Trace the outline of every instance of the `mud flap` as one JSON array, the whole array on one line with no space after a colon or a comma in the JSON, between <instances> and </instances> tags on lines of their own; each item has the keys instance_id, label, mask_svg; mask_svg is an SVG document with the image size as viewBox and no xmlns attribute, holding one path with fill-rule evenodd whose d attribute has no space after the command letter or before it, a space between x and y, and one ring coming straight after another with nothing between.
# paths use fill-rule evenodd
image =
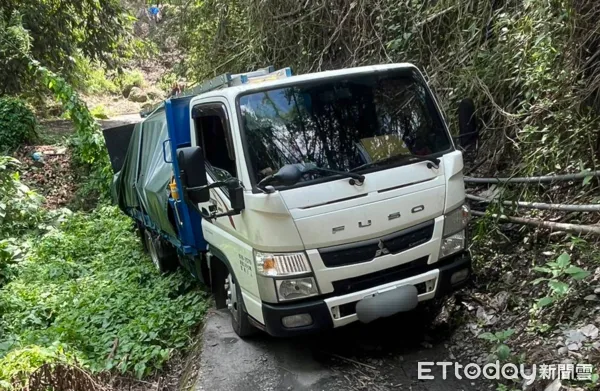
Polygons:
<instances>
[{"instance_id":1,"label":"mud flap","mask_svg":"<svg viewBox=\"0 0 600 391\"><path fill-rule=\"evenodd\" d=\"M120 171L122 167L129 147L129 143L133 133L134 128L136 124L133 123L120 126L104 129L103 133L105 140L106 147L108 151L112 168L115 174Z\"/></svg>"},{"instance_id":2,"label":"mud flap","mask_svg":"<svg viewBox=\"0 0 600 391\"><path fill-rule=\"evenodd\" d=\"M388 317L395 314L412 310L418 305L418 292L416 287L412 285L405 285L389 291L383 292L374 296L367 297L359 301L356 305L356 313L359 320L363 323L369 323L379 318Z\"/></svg>"}]
</instances>

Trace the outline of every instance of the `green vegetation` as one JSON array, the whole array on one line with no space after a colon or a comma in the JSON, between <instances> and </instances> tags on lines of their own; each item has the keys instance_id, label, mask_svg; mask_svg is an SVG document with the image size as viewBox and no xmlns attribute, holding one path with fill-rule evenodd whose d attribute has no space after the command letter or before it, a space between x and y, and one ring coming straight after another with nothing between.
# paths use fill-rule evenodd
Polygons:
<instances>
[{"instance_id":1,"label":"green vegetation","mask_svg":"<svg viewBox=\"0 0 600 391\"><path fill-rule=\"evenodd\" d=\"M485 128L483 153L487 155L482 168L493 173L508 168L506 162L516 162L508 171L523 174L572 171L595 167L598 163L597 131L599 127L600 58L593 55L600 41L596 28L600 14L593 0L540 0L489 2L442 0L434 2L400 2L389 0L374 0L366 2L346 2L325 6L317 2L301 5L293 0L253 2L223 0L193 3L183 16L180 41L187 54L189 79L198 81L223 72L241 72L271 64L278 67L291 66L296 73L378 63L412 62L422 68L438 96L449 121L455 125L457 104L464 96L473 98Z\"/></svg>"},{"instance_id":2,"label":"green vegetation","mask_svg":"<svg viewBox=\"0 0 600 391\"><path fill-rule=\"evenodd\" d=\"M71 141L75 154L77 163L84 165L89 173L87 184L98 190L103 197L108 197L110 185L113 173L110 166L108 154L99 124L95 120L85 104L79 97L77 93L69 83L63 78L44 67L40 66L36 61L32 61L30 67L34 69L34 73L61 103L66 112L75 125L76 133Z\"/></svg>"},{"instance_id":3,"label":"green vegetation","mask_svg":"<svg viewBox=\"0 0 600 391\"><path fill-rule=\"evenodd\" d=\"M537 307L541 308L551 304L558 300L567 296L569 292L571 280L576 281L588 277L591 273L577 266L572 265L569 253L562 253L555 261L547 262L544 267L534 267L535 271L549 275L548 278L542 277L533 281L533 284L536 285L542 282L546 282L550 293L549 295L542 298L537 302ZM568 281L560 281L565 279Z\"/></svg>"},{"instance_id":4,"label":"green vegetation","mask_svg":"<svg viewBox=\"0 0 600 391\"><path fill-rule=\"evenodd\" d=\"M10 97L0 97L0 152L4 152L11 151L23 144L34 140L36 136L36 120L32 111L25 102L19 99Z\"/></svg>"},{"instance_id":5,"label":"green vegetation","mask_svg":"<svg viewBox=\"0 0 600 391\"><path fill-rule=\"evenodd\" d=\"M201 320L207 306L206 298L194 282L182 273L161 277L143 252L132 230L131 221L114 207L100 206L90 213L63 211L47 211L41 207L42 198L19 181L19 161L0 155L0 315L0 388L20 388L26 384L32 372L45 363L77 365L90 372L116 371L142 377L160 369L173 353L186 347L193 327ZM75 125L76 132L68 141L82 174L86 176L84 188L92 189L107 198L112 173L100 128L93 118L105 111L100 107L91 113L72 86L62 77L27 56L28 74L53 94ZM35 120L31 112L21 100L6 97L0 99L0 120L7 124L0 127L3 144L14 147L29 141L32 135L29 128L35 129ZM144 77L138 72L127 72L117 79L115 85L142 85Z\"/></svg>"},{"instance_id":6,"label":"green vegetation","mask_svg":"<svg viewBox=\"0 0 600 391\"><path fill-rule=\"evenodd\" d=\"M123 96L127 97L131 91L133 87L137 87L141 88L146 86L143 74L138 70L128 70L120 74L115 83L119 86Z\"/></svg>"},{"instance_id":7,"label":"green vegetation","mask_svg":"<svg viewBox=\"0 0 600 391\"><path fill-rule=\"evenodd\" d=\"M0 290L0 328L3 339L0 344L0 380L8 382L19 376L20 372L33 370L43 361L57 359L76 362L95 372L114 368L121 372L131 372L140 377L160 368L175 348L184 348L189 338L189 330L200 321L207 305L203 295L191 280L180 273L166 277L159 274L142 250L132 231L131 222L115 207L102 207L90 214L77 213L55 228L51 228L27 253L19 263L14 278Z\"/></svg>"},{"instance_id":8,"label":"green vegetation","mask_svg":"<svg viewBox=\"0 0 600 391\"><path fill-rule=\"evenodd\" d=\"M116 94L119 92L119 88L112 78L110 78L107 71L100 64L91 62L85 58L81 58L78 62L78 72L82 77L84 81L81 90L87 94Z\"/></svg>"},{"instance_id":9,"label":"green vegetation","mask_svg":"<svg viewBox=\"0 0 600 391\"><path fill-rule=\"evenodd\" d=\"M27 30L23 26L21 16L16 10L11 13L5 12L0 12L0 96L10 92L19 91L24 84L32 81L27 71L28 59L31 54L32 39ZM5 11L1 7L0 11Z\"/></svg>"},{"instance_id":10,"label":"green vegetation","mask_svg":"<svg viewBox=\"0 0 600 391\"><path fill-rule=\"evenodd\" d=\"M493 344L492 353L497 360L504 361L511 359L511 352L509 347L504 343L514 334L515 330L513 329L507 329L509 330L499 331L495 333L486 332L479 335L478 338L486 340Z\"/></svg>"},{"instance_id":11,"label":"green vegetation","mask_svg":"<svg viewBox=\"0 0 600 391\"><path fill-rule=\"evenodd\" d=\"M0 94L17 93L31 93L37 90L37 83L28 70L28 58L35 58L44 66L54 71L60 71L65 78L72 82L77 81L76 72L77 67L75 59L82 55L87 58L113 67L121 62L121 58L128 54L128 29L133 19L127 14L118 0L107 0L100 2L92 0L73 0L57 1L35 0L5 0L0 7L0 54L9 54L0 56L0 85L3 89Z\"/></svg>"},{"instance_id":12,"label":"green vegetation","mask_svg":"<svg viewBox=\"0 0 600 391\"><path fill-rule=\"evenodd\" d=\"M99 119L108 119L109 117L109 111L104 105L100 104L91 109L90 112L93 117Z\"/></svg>"},{"instance_id":13,"label":"green vegetation","mask_svg":"<svg viewBox=\"0 0 600 391\"><path fill-rule=\"evenodd\" d=\"M42 197L20 182L17 170L20 162L13 158L6 156L0 156L0 243L5 240L4 251L8 251L7 242L9 238L23 235L38 225L41 221L41 207Z\"/></svg>"}]
</instances>

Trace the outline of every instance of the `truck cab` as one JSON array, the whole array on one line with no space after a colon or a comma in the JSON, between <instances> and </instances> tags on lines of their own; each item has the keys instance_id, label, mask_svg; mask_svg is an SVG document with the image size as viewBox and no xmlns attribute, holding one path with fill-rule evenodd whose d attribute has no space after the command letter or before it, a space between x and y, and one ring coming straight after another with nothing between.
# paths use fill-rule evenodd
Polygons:
<instances>
[{"instance_id":1,"label":"truck cab","mask_svg":"<svg viewBox=\"0 0 600 391\"><path fill-rule=\"evenodd\" d=\"M159 232L178 252L182 264L212 287L218 307L228 307L232 314L233 329L242 337L259 328L274 336L290 336L343 326L356 321L368 322L412 309L421 302L441 297L466 284L471 274L471 260L467 247L466 227L470 214L465 202L462 153L457 150L435 99L419 70L409 63L360 67L293 76L285 69L282 77L270 73L186 98L180 120L173 108L180 97L164 103L172 153L165 153L165 162L171 162L177 200L170 194L176 213L171 213L178 237L170 238ZM187 131L190 140L175 142L175 134ZM198 230L203 242L198 242Z\"/></svg>"}]
</instances>

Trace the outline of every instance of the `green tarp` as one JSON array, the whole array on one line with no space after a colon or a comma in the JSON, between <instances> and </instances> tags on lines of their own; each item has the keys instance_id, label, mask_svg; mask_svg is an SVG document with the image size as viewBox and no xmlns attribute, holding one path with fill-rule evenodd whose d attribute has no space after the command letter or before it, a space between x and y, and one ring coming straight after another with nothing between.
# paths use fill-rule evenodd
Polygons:
<instances>
[{"instance_id":1,"label":"green tarp","mask_svg":"<svg viewBox=\"0 0 600 391\"><path fill-rule=\"evenodd\" d=\"M115 175L112 192L114 198L122 210L127 211L133 208L138 209L146 213L157 226L164 232L172 236L176 236L174 229L168 218L168 187L172 174L172 165L165 162L163 154L163 142L169 138L164 110L159 110L135 126L121 171ZM171 156L169 148L165 148L167 161L171 161Z\"/></svg>"}]
</instances>

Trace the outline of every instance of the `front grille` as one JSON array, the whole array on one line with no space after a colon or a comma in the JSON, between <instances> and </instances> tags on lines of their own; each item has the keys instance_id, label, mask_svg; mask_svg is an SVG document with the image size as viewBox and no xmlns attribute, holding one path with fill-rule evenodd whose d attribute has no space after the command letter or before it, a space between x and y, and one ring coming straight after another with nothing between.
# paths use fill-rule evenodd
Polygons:
<instances>
[{"instance_id":1,"label":"front grille","mask_svg":"<svg viewBox=\"0 0 600 391\"><path fill-rule=\"evenodd\" d=\"M406 250L429 241L433 235L434 225L434 221L431 220L392 234L379 238L359 242L319 249L320 255L326 267L336 267L354 264L371 261L377 256L388 254L395 254Z\"/></svg>"},{"instance_id":2,"label":"front grille","mask_svg":"<svg viewBox=\"0 0 600 391\"><path fill-rule=\"evenodd\" d=\"M372 273L347 279L333 282L334 296L349 294L392 282L400 280L426 272L431 267L427 264L428 256L426 256L404 264Z\"/></svg>"}]
</instances>

